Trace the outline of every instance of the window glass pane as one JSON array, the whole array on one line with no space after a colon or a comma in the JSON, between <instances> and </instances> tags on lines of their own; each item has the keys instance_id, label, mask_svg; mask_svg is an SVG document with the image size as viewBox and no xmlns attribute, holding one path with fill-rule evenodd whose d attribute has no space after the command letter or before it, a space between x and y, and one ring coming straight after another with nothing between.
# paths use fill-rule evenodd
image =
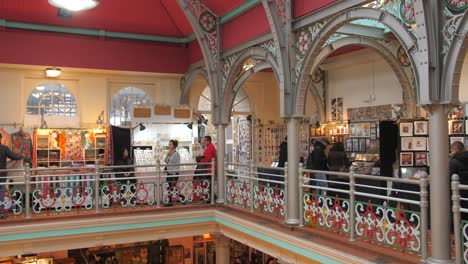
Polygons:
<instances>
[{"instance_id":1,"label":"window glass pane","mask_svg":"<svg viewBox=\"0 0 468 264\"><path fill-rule=\"evenodd\" d=\"M117 92L112 99L110 113L110 124L117 126L125 125L131 121L131 106L135 104L151 104L151 99L146 94L144 90L134 87L125 87Z\"/></svg>"},{"instance_id":2,"label":"window glass pane","mask_svg":"<svg viewBox=\"0 0 468 264\"><path fill-rule=\"evenodd\" d=\"M47 115L73 116L77 115L76 102L75 98L67 88L63 85L59 83L44 83L39 85L32 91L27 100L27 107L26 111L28 114L39 115L43 113Z\"/></svg>"}]
</instances>

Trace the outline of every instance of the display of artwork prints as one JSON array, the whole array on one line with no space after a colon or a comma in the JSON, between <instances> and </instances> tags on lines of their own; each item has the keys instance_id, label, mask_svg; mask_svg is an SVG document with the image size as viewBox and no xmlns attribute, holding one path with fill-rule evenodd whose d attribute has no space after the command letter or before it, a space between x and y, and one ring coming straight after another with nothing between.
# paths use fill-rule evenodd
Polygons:
<instances>
[{"instance_id":1,"label":"display of artwork prints","mask_svg":"<svg viewBox=\"0 0 468 264\"><path fill-rule=\"evenodd\" d=\"M449 134L464 134L464 121L462 120L453 120L449 121Z\"/></svg>"},{"instance_id":2,"label":"display of artwork prints","mask_svg":"<svg viewBox=\"0 0 468 264\"><path fill-rule=\"evenodd\" d=\"M401 152L400 155L400 166L413 166L413 152Z\"/></svg>"},{"instance_id":3,"label":"display of artwork prints","mask_svg":"<svg viewBox=\"0 0 468 264\"><path fill-rule=\"evenodd\" d=\"M454 142L458 141L462 143L466 142L465 141L465 138L463 137L450 137L450 144L454 143Z\"/></svg>"},{"instance_id":4,"label":"display of artwork prints","mask_svg":"<svg viewBox=\"0 0 468 264\"><path fill-rule=\"evenodd\" d=\"M416 152L415 155L415 166L426 166L428 165L427 158L427 153L425 152Z\"/></svg>"},{"instance_id":5,"label":"display of artwork prints","mask_svg":"<svg viewBox=\"0 0 468 264\"><path fill-rule=\"evenodd\" d=\"M426 121L415 121L414 124L414 135L427 135L428 133L428 122Z\"/></svg>"},{"instance_id":6,"label":"display of artwork prints","mask_svg":"<svg viewBox=\"0 0 468 264\"><path fill-rule=\"evenodd\" d=\"M358 123L350 123L350 137L370 137L371 131L369 122L365 122L361 123L360 122Z\"/></svg>"},{"instance_id":7,"label":"display of artwork prints","mask_svg":"<svg viewBox=\"0 0 468 264\"><path fill-rule=\"evenodd\" d=\"M336 97L338 98L333 98L331 101L331 109L332 121L344 120L343 119L343 98L341 97Z\"/></svg>"},{"instance_id":8,"label":"display of artwork prints","mask_svg":"<svg viewBox=\"0 0 468 264\"><path fill-rule=\"evenodd\" d=\"M399 125L400 131L400 136L405 137L409 136L413 136L413 123L400 123L400 127Z\"/></svg>"}]
</instances>

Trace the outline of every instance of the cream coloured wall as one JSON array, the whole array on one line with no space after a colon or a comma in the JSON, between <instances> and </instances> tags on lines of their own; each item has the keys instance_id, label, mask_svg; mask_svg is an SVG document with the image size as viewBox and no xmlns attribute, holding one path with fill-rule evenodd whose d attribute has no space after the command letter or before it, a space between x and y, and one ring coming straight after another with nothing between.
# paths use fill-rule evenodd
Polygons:
<instances>
[{"instance_id":1,"label":"cream coloured wall","mask_svg":"<svg viewBox=\"0 0 468 264\"><path fill-rule=\"evenodd\" d=\"M79 69L63 69L62 75L58 78L51 79L47 78L42 74L45 67L39 66L7 65L0 65L0 91L2 95L0 98L0 110L3 114L0 117L0 124L4 124L23 123L26 107L26 101L31 92L37 85L47 82L57 82L65 85L73 94L77 102L78 110L81 126L85 127L94 125L101 111L105 111L105 121L108 121L110 99L113 93L109 86L114 83L122 83L136 87L143 86L150 96L153 102L175 105L179 104L180 91L179 84L181 75L106 71Z\"/></svg>"},{"instance_id":2,"label":"cream coloured wall","mask_svg":"<svg viewBox=\"0 0 468 264\"><path fill-rule=\"evenodd\" d=\"M348 120L346 108L351 108L389 104L397 104L402 103L402 89L396 75L386 61L376 53L369 49L366 49L355 52L330 58L325 61L321 68L327 70L328 74L328 92L326 97L327 107L327 120L331 120L330 109L331 98L344 97L343 107L344 113L343 119ZM370 97L373 92L375 95L375 101L369 102Z\"/></svg>"}]
</instances>

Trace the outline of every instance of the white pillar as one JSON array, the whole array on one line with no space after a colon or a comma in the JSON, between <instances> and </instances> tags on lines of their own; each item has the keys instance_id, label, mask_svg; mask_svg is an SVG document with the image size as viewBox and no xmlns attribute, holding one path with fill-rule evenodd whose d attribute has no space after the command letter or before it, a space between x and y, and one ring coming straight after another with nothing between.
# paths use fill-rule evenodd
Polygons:
<instances>
[{"instance_id":1,"label":"white pillar","mask_svg":"<svg viewBox=\"0 0 468 264\"><path fill-rule=\"evenodd\" d=\"M287 118L287 127L288 135L287 144L288 154L287 179L288 183L287 187L286 208L286 216L285 223L289 225L299 225L299 220L298 187L299 181L298 168L299 164L298 151L299 153L298 146L299 142L298 138L297 127L297 120L294 118Z\"/></svg>"},{"instance_id":2,"label":"white pillar","mask_svg":"<svg viewBox=\"0 0 468 264\"><path fill-rule=\"evenodd\" d=\"M448 156L449 152L448 133L448 121L446 105L436 104L429 106L429 138L430 160L430 198L431 240L432 244L431 248L431 256L428 260L428 263L451 263L451 254L450 247L451 243L450 236L450 216L451 212L450 201L450 181L448 164L449 160Z\"/></svg>"},{"instance_id":3,"label":"white pillar","mask_svg":"<svg viewBox=\"0 0 468 264\"><path fill-rule=\"evenodd\" d=\"M217 127L217 165L216 163L217 169L217 195L216 204L223 204L227 201L225 199L226 187L226 179L224 167L225 153L225 146L226 142L225 137L225 130L226 126L222 124L218 124Z\"/></svg>"}]
</instances>

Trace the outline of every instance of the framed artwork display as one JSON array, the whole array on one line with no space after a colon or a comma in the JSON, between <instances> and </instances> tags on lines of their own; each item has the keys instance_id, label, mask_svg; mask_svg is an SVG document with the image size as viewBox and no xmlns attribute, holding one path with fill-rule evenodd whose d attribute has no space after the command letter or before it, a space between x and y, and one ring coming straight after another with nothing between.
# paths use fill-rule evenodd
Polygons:
<instances>
[{"instance_id":1,"label":"framed artwork display","mask_svg":"<svg viewBox=\"0 0 468 264\"><path fill-rule=\"evenodd\" d=\"M416 152L415 155L415 166L427 166L428 162L427 161L427 152Z\"/></svg>"},{"instance_id":2,"label":"framed artwork display","mask_svg":"<svg viewBox=\"0 0 468 264\"><path fill-rule=\"evenodd\" d=\"M350 138L346 139L346 150L347 152L351 152L353 151L352 144L352 139L348 139Z\"/></svg>"},{"instance_id":3,"label":"framed artwork display","mask_svg":"<svg viewBox=\"0 0 468 264\"><path fill-rule=\"evenodd\" d=\"M464 140L464 145L467 146L468 146L468 137L465 137Z\"/></svg>"},{"instance_id":4,"label":"framed artwork display","mask_svg":"<svg viewBox=\"0 0 468 264\"><path fill-rule=\"evenodd\" d=\"M366 150L366 139L364 138L360 139L359 140L359 151L361 152L365 152Z\"/></svg>"},{"instance_id":5,"label":"framed artwork display","mask_svg":"<svg viewBox=\"0 0 468 264\"><path fill-rule=\"evenodd\" d=\"M428 121L415 121L414 124L414 135L427 135L428 133Z\"/></svg>"},{"instance_id":6,"label":"framed artwork display","mask_svg":"<svg viewBox=\"0 0 468 264\"><path fill-rule=\"evenodd\" d=\"M401 137L401 149L402 151L406 151L413 150L414 149L413 144L413 137Z\"/></svg>"},{"instance_id":7,"label":"framed artwork display","mask_svg":"<svg viewBox=\"0 0 468 264\"><path fill-rule=\"evenodd\" d=\"M426 150L429 151L429 144L430 146L429 141L429 137L427 137L426 140Z\"/></svg>"},{"instance_id":8,"label":"framed artwork display","mask_svg":"<svg viewBox=\"0 0 468 264\"><path fill-rule=\"evenodd\" d=\"M452 144L454 142L458 141L464 143L465 138L463 137L450 137L450 144Z\"/></svg>"},{"instance_id":9,"label":"framed artwork display","mask_svg":"<svg viewBox=\"0 0 468 264\"><path fill-rule=\"evenodd\" d=\"M362 122L364 123L350 123L350 137L370 137L370 123L366 122Z\"/></svg>"},{"instance_id":10,"label":"framed artwork display","mask_svg":"<svg viewBox=\"0 0 468 264\"><path fill-rule=\"evenodd\" d=\"M464 134L464 121L462 120L451 120L449 124L449 134Z\"/></svg>"},{"instance_id":11,"label":"framed artwork display","mask_svg":"<svg viewBox=\"0 0 468 264\"><path fill-rule=\"evenodd\" d=\"M400 136L404 137L407 136L413 136L413 123L400 123L400 127L399 125L400 131Z\"/></svg>"},{"instance_id":12,"label":"framed artwork display","mask_svg":"<svg viewBox=\"0 0 468 264\"><path fill-rule=\"evenodd\" d=\"M424 137L413 137L413 150L418 151L426 151L427 141L428 140Z\"/></svg>"},{"instance_id":13,"label":"framed artwork display","mask_svg":"<svg viewBox=\"0 0 468 264\"><path fill-rule=\"evenodd\" d=\"M400 155L400 166L413 166L413 152L401 152Z\"/></svg>"},{"instance_id":14,"label":"framed artwork display","mask_svg":"<svg viewBox=\"0 0 468 264\"><path fill-rule=\"evenodd\" d=\"M355 138L353 139L352 140L352 151L355 152L359 152L359 139Z\"/></svg>"}]
</instances>

